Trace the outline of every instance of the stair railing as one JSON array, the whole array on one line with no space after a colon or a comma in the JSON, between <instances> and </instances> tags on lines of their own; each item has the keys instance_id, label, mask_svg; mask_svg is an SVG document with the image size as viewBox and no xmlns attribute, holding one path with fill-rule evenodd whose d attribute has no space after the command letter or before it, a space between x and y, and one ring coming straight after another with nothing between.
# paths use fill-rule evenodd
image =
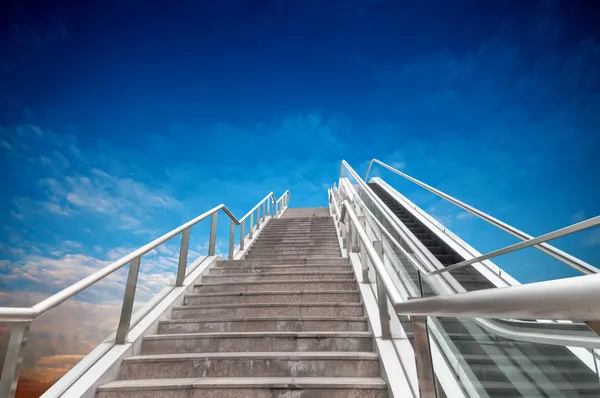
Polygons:
<instances>
[{"instance_id":1,"label":"stair railing","mask_svg":"<svg viewBox=\"0 0 600 398\"><path fill-rule=\"evenodd\" d=\"M253 230L258 230L269 214L273 217L278 217L289 204L290 192L286 190L278 200L272 192L267 195L239 220L223 203L132 252L81 280L69 286L31 307L0 307L0 322L12 324L7 350L0 380L0 397L13 398L16 391L23 354L31 323L39 317L84 290L129 264L129 268L115 343L124 345L131 326L131 320L140 265L142 256L162 245L177 235L181 234L181 241L175 286L181 287L185 278L190 234L191 227L211 216L208 256L214 256L216 248L217 213L222 210L230 219L229 249L228 258L233 259L235 240L234 233L236 224L241 226L240 251L244 249L246 220L250 221L248 238L252 239Z\"/></svg>"}]
</instances>

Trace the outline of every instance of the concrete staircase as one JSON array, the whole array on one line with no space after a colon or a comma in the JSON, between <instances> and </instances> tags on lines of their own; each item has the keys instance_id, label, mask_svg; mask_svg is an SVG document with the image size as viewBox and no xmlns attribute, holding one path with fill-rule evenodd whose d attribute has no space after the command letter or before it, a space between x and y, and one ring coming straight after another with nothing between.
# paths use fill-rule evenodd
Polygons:
<instances>
[{"instance_id":1,"label":"concrete staircase","mask_svg":"<svg viewBox=\"0 0 600 398\"><path fill-rule=\"evenodd\" d=\"M220 261L195 286L195 292L186 296L183 306L173 307L171 319L159 322L158 334L147 336L143 339L140 355L129 357L122 362L118 380L99 387L97 393L98 398L154 397L299 398L321 397L334 398L381 398L389 396L386 382L382 379L379 358L376 353L356 282L347 259L342 258L333 222L326 208L320 209L287 209L282 218L272 219L242 260Z\"/></svg>"}]
</instances>

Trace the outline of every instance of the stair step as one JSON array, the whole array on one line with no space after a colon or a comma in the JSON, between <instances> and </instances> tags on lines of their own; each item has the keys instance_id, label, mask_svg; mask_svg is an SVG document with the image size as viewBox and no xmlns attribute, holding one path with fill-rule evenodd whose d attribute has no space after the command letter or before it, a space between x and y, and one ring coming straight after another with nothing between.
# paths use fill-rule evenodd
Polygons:
<instances>
[{"instance_id":1,"label":"stair step","mask_svg":"<svg viewBox=\"0 0 600 398\"><path fill-rule=\"evenodd\" d=\"M291 304L321 302L360 302L360 295L358 290L324 291L312 291L308 290L299 292L287 291L244 292L193 294L186 294L184 301L185 305L220 304L231 303L229 304L258 303L268 304L275 303L286 303Z\"/></svg>"},{"instance_id":2,"label":"stair step","mask_svg":"<svg viewBox=\"0 0 600 398\"><path fill-rule=\"evenodd\" d=\"M349 265L338 266L336 265L287 265L283 266L277 265L275 266L249 267L244 267L236 266L232 267L218 266L210 269L209 274L214 275L249 274L259 274L277 272L291 272L291 273L299 271L314 272L344 272L352 269Z\"/></svg>"},{"instance_id":3,"label":"stair step","mask_svg":"<svg viewBox=\"0 0 600 398\"><path fill-rule=\"evenodd\" d=\"M334 280L330 281L314 280L306 280L302 281L290 280L266 281L234 282L205 283L197 284L193 287L196 293L223 292L253 292L276 291L288 291L323 290L327 291L332 290L356 290L356 282L353 278L352 280Z\"/></svg>"},{"instance_id":4,"label":"stair step","mask_svg":"<svg viewBox=\"0 0 600 398\"><path fill-rule=\"evenodd\" d=\"M246 332L212 333L161 334L144 336L142 343L142 354L210 352L242 352L307 351L372 351L372 338L370 332L343 332L335 331L333 332Z\"/></svg>"},{"instance_id":5,"label":"stair step","mask_svg":"<svg viewBox=\"0 0 600 398\"><path fill-rule=\"evenodd\" d=\"M277 248L267 249L262 249L258 250L254 248L250 250L246 256L246 258L251 258L255 256L283 256L281 255L290 256L296 256L303 257L315 254L322 254L341 255L340 247L336 248L321 250L317 249L311 250L292 250L284 249L282 250Z\"/></svg>"},{"instance_id":6,"label":"stair step","mask_svg":"<svg viewBox=\"0 0 600 398\"><path fill-rule=\"evenodd\" d=\"M363 316L363 308L362 303L322 303L314 302L312 303L300 303L296 304L282 303L263 303L241 304L219 304L197 305L173 306L172 319L195 319L209 316L214 317L249 317L256 316L260 317L275 316Z\"/></svg>"},{"instance_id":7,"label":"stair step","mask_svg":"<svg viewBox=\"0 0 600 398\"><path fill-rule=\"evenodd\" d=\"M301 272L273 272L257 274L245 274L247 273L237 274L219 275L209 274L201 278L203 282L237 281L241 282L254 281L287 280L313 280L317 279L326 280L339 280L337 279L347 280L353 278L353 272L349 270L350 271L336 272L313 272L309 271Z\"/></svg>"},{"instance_id":8,"label":"stair step","mask_svg":"<svg viewBox=\"0 0 600 398\"><path fill-rule=\"evenodd\" d=\"M317 375L321 377L377 377L380 373L378 355L371 352L240 352L228 353L189 353L145 355L132 356L124 359L122 363L118 379L124 380L160 378L223 377L308 377Z\"/></svg>"},{"instance_id":9,"label":"stair step","mask_svg":"<svg viewBox=\"0 0 600 398\"><path fill-rule=\"evenodd\" d=\"M278 317L225 318L204 318L200 320L195 319L175 320L165 320L159 322L158 331L159 334L167 334L219 332L265 332L288 331L300 332L305 331L368 331L367 321L366 317L313 317L282 316Z\"/></svg>"},{"instance_id":10,"label":"stair step","mask_svg":"<svg viewBox=\"0 0 600 398\"><path fill-rule=\"evenodd\" d=\"M283 254L277 253L270 255L268 253L260 252L262 253L250 254L245 256L246 259L259 260L263 260L266 258L277 259L282 261L293 260L298 260L307 259L307 260L320 257L320 255L306 254ZM335 253L331 253L327 253L333 257Z\"/></svg>"},{"instance_id":11,"label":"stair step","mask_svg":"<svg viewBox=\"0 0 600 398\"><path fill-rule=\"evenodd\" d=\"M329 256L325 257L321 256L315 256L310 258L285 258L281 259L277 258L250 259L228 260L217 261L217 265L221 265L234 266L238 265L245 266L254 266L277 265L298 265L302 264L313 265L350 265L349 260L340 256Z\"/></svg>"},{"instance_id":12,"label":"stair step","mask_svg":"<svg viewBox=\"0 0 600 398\"><path fill-rule=\"evenodd\" d=\"M115 381L98 387L98 398L152 398L156 397L173 398L196 398L205 397L238 398L242 397L249 398L283 397L302 396L317 398L388 398L387 386L384 380L380 378L343 377L312 377L308 378L294 377L268 378L249 377L245 378L221 378L194 378L126 380ZM151 396L148 392L158 392Z\"/></svg>"}]
</instances>

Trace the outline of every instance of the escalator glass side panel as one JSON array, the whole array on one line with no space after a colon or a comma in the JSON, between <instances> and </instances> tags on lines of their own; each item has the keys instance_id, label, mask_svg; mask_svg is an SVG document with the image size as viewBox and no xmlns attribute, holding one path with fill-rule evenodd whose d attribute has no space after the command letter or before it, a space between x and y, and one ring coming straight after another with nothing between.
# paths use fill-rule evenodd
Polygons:
<instances>
[{"instance_id":1,"label":"escalator glass side panel","mask_svg":"<svg viewBox=\"0 0 600 398\"><path fill-rule=\"evenodd\" d=\"M466 318L442 318L430 317L428 323L430 332L438 347L442 347L447 361L452 367L467 396L516 397L600 397L600 386L597 372L566 347L511 340L498 336L481 326L474 320ZM369 184L370 188L423 245L445 266L465 260L447 245L391 196L376 184ZM418 271L392 243L383 244L389 259L386 266L393 271L406 289L412 289L412 294L424 297L436 294L425 278L421 279ZM493 284L472 266L449 272L467 291L495 288ZM358 190L361 199L394 238L402 244L402 239L395 231L387 217L379 211L368 194ZM439 365L435 370L440 372Z\"/></svg>"}]
</instances>

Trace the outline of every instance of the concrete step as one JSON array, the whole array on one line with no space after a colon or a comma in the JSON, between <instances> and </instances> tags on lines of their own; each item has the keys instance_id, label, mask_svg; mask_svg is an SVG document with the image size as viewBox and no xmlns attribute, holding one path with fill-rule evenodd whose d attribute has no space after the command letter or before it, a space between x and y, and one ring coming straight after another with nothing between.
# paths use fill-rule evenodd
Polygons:
<instances>
[{"instance_id":1,"label":"concrete step","mask_svg":"<svg viewBox=\"0 0 600 398\"><path fill-rule=\"evenodd\" d=\"M331 266L325 265L287 265L283 266L277 265L275 266L249 267L235 266L231 267L217 266L209 270L209 275L220 275L243 274L258 274L276 272L295 272L299 271L314 272L344 272L352 269L349 265Z\"/></svg>"},{"instance_id":2,"label":"concrete step","mask_svg":"<svg viewBox=\"0 0 600 398\"><path fill-rule=\"evenodd\" d=\"M220 332L262 332L289 331L299 332L310 331L368 331L368 326L366 317L305 317L282 316L278 317L225 318L207 318L199 320L195 319L177 320L165 320L159 322L158 330L158 334L164 334Z\"/></svg>"},{"instance_id":3,"label":"concrete step","mask_svg":"<svg viewBox=\"0 0 600 398\"><path fill-rule=\"evenodd\" d=\"M311 242L295 240L290 241L276 240L264 241L260 239L251 247L264 247L268 248L275 247L305 248L318 248L339 247L339 242L335 236L332 236L331 239L310 241Z\"/></svg>"},{"instance_id":4,"label":"concrete step","mask_svg":"<svg viewBox=\"0 0 600 398\"><path fill-rule=\"evenodd\" d=\"M270 398L274 397L339 398L389 398L386 382L380 378L352 377L298 377L264 378L251 377L243 378L232 378L218 377L216 378L146 379L140 380L119 380L98 387L97 398L209 398L213 397L226 398Z\"/></svg>"},{"instance_id":5,"label":"concrete step","mask_svg":"<svg viewBox=\"0 0 600 398\"><path fill-rule=\"evenodd\" d=\"M255 244L257 245L260 244L338 244L338 238L334 235L326 237L321 238L301 237L285 237L277 236L266 237L261 235Z\"/></svg>"},{"instance_id":6,"label":"concrete step","mask_svg":"<svg viewBox=\"0 0 600 398\"><path fill-rule=\"evenodd\" d=\"M326 256L328 257L319 256L309 257L311 258L304 258L300 259L296 258L275 258L251 259L227 260L217 261L217 266L223 265L226 266L250 266L259 267L273 265L319 265L350 265L349 260L340 256Z\"/></svg>"},{"instance_id":7,"label":"concrete step","mask_svg":"<svg viewBox=\"0 0 600 398\"><path fill-rule=\"evenodd\" d=\"M261 239L263 237L268 238L279 237L296 238L309 237L313 239L317 239L330 237L336 235L336 230L334 229L321 231L315 230L271 230L265 229L260 235Z\"/></svg>"},{"instance_id":8,"label":"concrete step","mask_svg":"<svg viewBox=\"0 0 600 398\"><path fill-rule=\"evenodd\" d=\"M326 302L360 302L360 296L358 290L346 291L317 291L285 292L270 291L266 292L253 292L249 293L245 292L221 293L187 294L184 299L184 305L190 305L225 304L240 304L261 303L265 304L278 303L298 304L301 303Z\"/></svg>"},{"instance_id":9,"label":"concrete step","mask_svg":"<svg viewBox=\"0 0 600 398\"><path fill-rule=\"evenodd\" d=\"M239 304L216 304L196 305L174 306L172 312L172 319L197 319L205 317L251 317L292 316L363 316L363 308L362 303L358 302L350 303L331 302L325 303L314 302L312 303L300 303L296 304L284 303L261 303Z\"/></svg>"},{"instance_id":10,"label":"concrete step","mask_svg":"<svg viewBox=\"0 0 600 398\"><path fill-rule=\"evenodd\" d=\"M357 287L355 279L350 280L334 280L330 281L314 280L306 280L302 281L292 280L260 281L254 281L241 283L237 282L202 283L194 285L194 293L229 292L254 292L277 291L297 292L309 290L313 291L348 290L356 290Z\"/></svg>"},{"instance_id":11,"label":"concrete step","mask_svg":"<svg viewBox=\"0 0 600 398\"><path fill-rule=\"evenodd\" d=\"M273 249L256 250L252 249L247 253L245 258L263 257L272 256L293 256L304 257L316 254L322 255L324 254L337 255L341 255L341 252L339 248L335 249L321 250L279 250L275 248Z\"/></svg>"},{"instance_id":12,"label":"concrete step","mask_svg":"<svg viewBox=\"0 0 600 398\"><path fill-rule=\"evenodd\" d=\"M250 247L250 251L269 253L278 253L278 255L289 253L292 254L298 252L304 252L316 254L323 253L320 255L341 255L340 250L340 246L335 244L329 245L293 245L271 244L266 245L263 244Z\"/></svg>"},{"instance_id":13,"label":"concrete step","mask_svg":"<svg viewBox=\"0 0 600 398\"><path fill-rule=\"evenodd\" d=\"M309 260L319 258L324 254L280 254L268 255L264 253L257 253L257 255L251 254L246 255L245 259L259 260L261 261L269 258L278 260L282 261L295 260ZM335 253L328 253L324 255L329 254L333 259Z\"/></svg>"},{"instance_id":14,"label":"concrete step","mask_svg":"<svg viewBox=\"0 0 600 398\"><path fill-rule=\"evenodd\" d=\"M221 377L309 377L313 376L326 377L377 377L380 373L378 355L371 352L271 352L255 353L238 352L234 353L191 353L146 355L132 356L123 360L118 379L125 380L160 378Z\"/></svg>"},{"instance_id":15,"label":"concrete step","mask_svg":"<svg viewBox=\"0 0 600 398\"><path fill-rule=\"evenodd\" d=\"M202 282L211 283L215 282L234 281L244 282L249 281L289 280L309 280L320 279L324 280L351 279L353 278L353 272L349 269L348 271L338 272L311 272L307 271L301 272L274 272L258 274L249 274L245 273L237 274L219 275L209 274L205 276L202 276Z\"/></svg>"},{"instance_id":16,"label":"concrete step","mask_svg":"<svg viewBox=\"0 0 600 398\"><path fill-rule=\"evenodd\" d=\"M209 333L161 334L145 336L142 342L142 354L213 352L264 352L299 351L303 352L312 351L371 351L373 342L370 332L329 332L255 332Z\"/></svg>"}]
</instances>

